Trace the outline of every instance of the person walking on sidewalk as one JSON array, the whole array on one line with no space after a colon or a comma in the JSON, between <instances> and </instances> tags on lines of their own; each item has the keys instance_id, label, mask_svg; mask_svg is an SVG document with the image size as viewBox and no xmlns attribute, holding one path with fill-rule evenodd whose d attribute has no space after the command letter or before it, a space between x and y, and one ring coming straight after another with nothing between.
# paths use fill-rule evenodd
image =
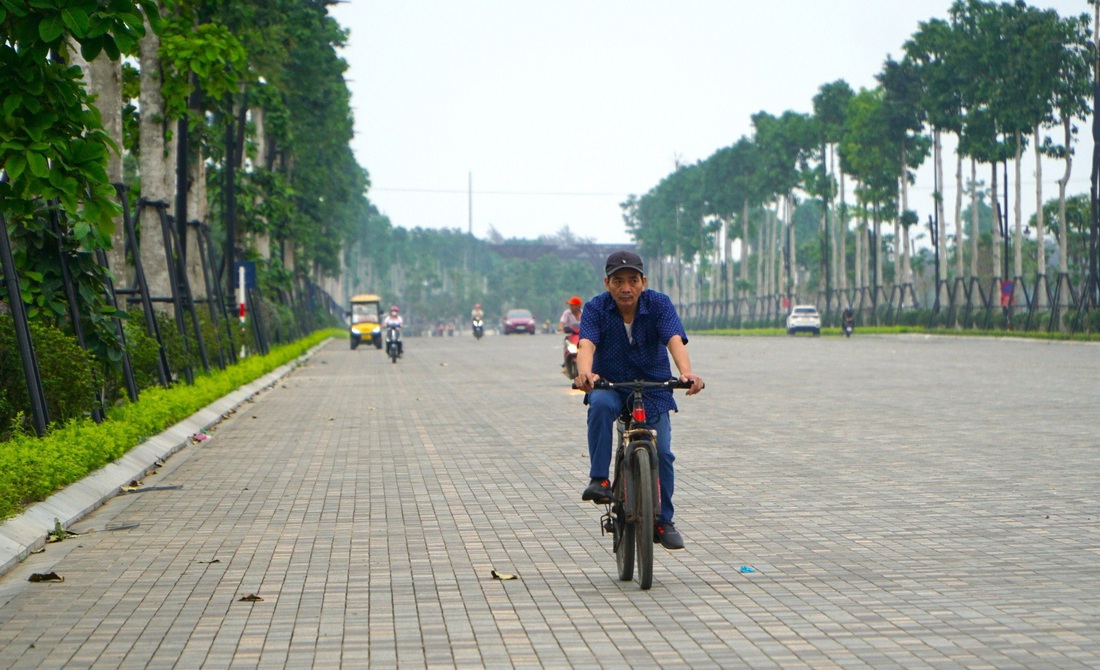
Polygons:
<instances>
[{"instance_id":1,"label":"person walking on sidewalk","mask_svg":"<svg viewBox=\"0 0 1100 670\"><path fill-rule=\"evenodd\" d=\"M613 382L635 380L664 381L672 378L669 356L676 365L680 380L692 384L686 395L698 394L705 386L702 378L693 373L686 347L688 337L668 295L648 289L642 259L631 251L616 251L606 259L604 283L606 291L589 301L582 314L578 349L576 387L586 392L585 403L588 407L587 426L591 481L581 499L603 505L613 501L609 478L614 423L627 397L615 390L593 390L594 384L602 376ZM670 390L660 390L647 395L645 400L648 423L657 433L661 506L655 537L666 549L683 549L685 541L673 524L674 469L669 412L678 409Z\"/></svg>"}]
</instances>

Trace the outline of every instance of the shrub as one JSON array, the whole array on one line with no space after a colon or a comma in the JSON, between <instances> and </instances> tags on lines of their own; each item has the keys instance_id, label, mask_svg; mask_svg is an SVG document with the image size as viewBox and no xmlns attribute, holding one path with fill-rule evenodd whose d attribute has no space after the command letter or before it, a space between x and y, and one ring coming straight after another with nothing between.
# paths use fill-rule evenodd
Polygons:
<instances>
[{"instance_id":1,"label":"shrub","mask_svg":"<svg viewBox=\"0 0 1100 670\"><path fill-rule=\"evenodd\" d=\"M92 357L77 345L75 338L50 325L31 323L31 335L45 397L47 414L51 422L63 422L80 417L89 416L95 403L96 382ZM12 319L8 314L0 317L0 439L7 439L13 431L31 430L33 424L33 415Z\"/></svg>"}]
</instances>

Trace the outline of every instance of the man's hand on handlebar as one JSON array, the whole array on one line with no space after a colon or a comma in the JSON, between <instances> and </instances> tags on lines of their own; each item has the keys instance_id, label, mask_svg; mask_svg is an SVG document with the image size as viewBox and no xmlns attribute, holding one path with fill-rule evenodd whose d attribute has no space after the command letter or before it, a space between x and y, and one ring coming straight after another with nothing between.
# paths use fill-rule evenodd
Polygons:
<instances>
[{"instance_id":1,"label":"man's hand on handlebar","mask_svg":"<svg viewBox=\"0 0 1100 670\"><path fill-rule=\"evenodd\" d=\"M595 383L600 377L599 375L591 372L580 372L574 381L574 387L587 393L593 390Z\"/></svg>"},{"instance_id":2,"label":"man's hand on handlebar","mask_svg":"<svg viewBox=\"0 0 1100 670\"><path fill-rule=\"evenodd\" d=\"M705 384L702 378L697 375L690 373L680 376L680 381L685 382L691 382L691 388L687 391L686 395L690 396L699 393L705 388Z\"/></svg>"}]
</instances>

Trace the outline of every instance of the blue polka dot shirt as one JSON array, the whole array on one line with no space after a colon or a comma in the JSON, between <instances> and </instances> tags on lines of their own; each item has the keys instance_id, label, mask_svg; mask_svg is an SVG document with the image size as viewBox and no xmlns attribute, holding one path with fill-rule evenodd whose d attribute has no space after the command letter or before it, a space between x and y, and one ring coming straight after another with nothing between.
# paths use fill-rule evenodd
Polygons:
<instances>
[{"instance_id":1,"label":"blue polka dot shirt","mask_svg":"<svg viewBox=\"0 0 1100 670\"><path fill-rule=\"evenodd\" d=\"M673 335L679 335L685 344L689 340L671 301L667 295L648 289L641 294L629 337L616 303L608 291L593 298L584 306L580 330L580 338L590 340L596 347L593 362L593 371L609 381L616 382L637 380L664 381L673 377L667 350L667 343ZM646 392L646 410L650 415L678 410L670 390Z\"/></svg>"}]
</instances>

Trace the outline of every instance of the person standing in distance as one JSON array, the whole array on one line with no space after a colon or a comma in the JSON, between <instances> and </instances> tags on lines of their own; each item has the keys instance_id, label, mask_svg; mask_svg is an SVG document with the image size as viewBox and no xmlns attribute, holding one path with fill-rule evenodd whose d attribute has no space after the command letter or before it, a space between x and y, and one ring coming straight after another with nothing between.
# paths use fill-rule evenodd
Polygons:
<instances>
[{"instance_id":1,"label":"person standing in distance","mask_svg":"<svg viewBox=\"0 0 1100 670\"><path fill-rule=\"evenodd\" d=\"M609 477L614 424L628 396L613 390L593 390L595 381L604 376L610 381L664 381L672 378L669 356L676 365L680 380L692 384L686 395L694 395L705 389L703 378L693 373L686 347L688 337L668 295L648 289L641 258L631 251L616 251L605 262L605 291L588 302L582 314L578 349L576 387L586 392L584 403L588 405L587 424L591 482L582 494L582 500L605 504L613 501ZM666 549L683 549L685 541L673 524L674 471L669 412L678 410L670 390L648 392L645 401L648 423L657 433L661 506L655 537Z\"/></svg>"}]
</instances>

